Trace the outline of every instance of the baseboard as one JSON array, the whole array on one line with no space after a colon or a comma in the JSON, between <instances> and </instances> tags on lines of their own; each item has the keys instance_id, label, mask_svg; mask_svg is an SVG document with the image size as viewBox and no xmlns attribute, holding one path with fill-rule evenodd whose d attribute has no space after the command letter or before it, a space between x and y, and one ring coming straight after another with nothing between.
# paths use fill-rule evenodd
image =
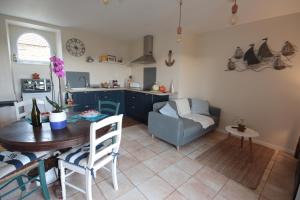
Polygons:
<instances>
[{"instance_id":1,"label":"baseboard","mask_svg":"<svg viewBox=\"0 0 300 200\"><path fill-rule=\"evenodd\" d=\"M262 140L254 139L253 138L253 142L264 146L268 147L272 149L286 152L292 154L294 154L294 150L292 149L285 148L281 146L272 144ZM228 134L224 129L218 128L217 131L221 133Z\"/></svg>"}]
</instances>

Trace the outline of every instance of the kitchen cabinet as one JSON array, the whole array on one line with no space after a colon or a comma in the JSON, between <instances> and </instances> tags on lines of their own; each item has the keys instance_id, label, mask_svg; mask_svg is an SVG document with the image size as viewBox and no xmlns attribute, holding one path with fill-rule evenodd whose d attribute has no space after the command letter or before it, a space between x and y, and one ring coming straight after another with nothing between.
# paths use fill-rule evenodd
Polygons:
<instances>
[{"instance_id":1,"label":"kitchen cabinet","mask_svg":"<svg viewBox=\"0 0 300 200\"><path fill-rule=\"evenodd\" d=\"M91 109L95 109L97 108L96 101L96 92L75 92L77 93L73 93L72 96L75 105L74 110L76 112L80 112Z\"/></svg>"},{"instance_id":2,"label":"kitchen cabinet","mask_svg":"<svg viewBox=\"0 0 300 200\"><path fill-rule=\"evenodd\" d=\"M74 111L81 112L90 109L94 109L98 110L98 100L105 101L109 101L120 102L119 114L124 114L134 119L143 123L147 124L148 118L148 114L153 108L153 104L157 102L168 101L170 96L166 95L158 95L140 92L136 91L120 90L110 90L106 91L84 92L73 92L72 97L74 101L74 104L79 105L74 107Z\"/></svg>"},{"instance_id":3,"label":"kitchen cabinet","mask_svg":"<svg viewBox=\"0 0 300 200\"><path fill-rule=\"evenodd\" d=\"M157 102L163 101L167 101L169 97L165 94L164 98L157 97L160 95L155 95L146 93L129 91L125 91L125 99L126 115L146 124L147 124L148 120L148 114L153 108L153 104Z\"/></svg>"}]
</instances>

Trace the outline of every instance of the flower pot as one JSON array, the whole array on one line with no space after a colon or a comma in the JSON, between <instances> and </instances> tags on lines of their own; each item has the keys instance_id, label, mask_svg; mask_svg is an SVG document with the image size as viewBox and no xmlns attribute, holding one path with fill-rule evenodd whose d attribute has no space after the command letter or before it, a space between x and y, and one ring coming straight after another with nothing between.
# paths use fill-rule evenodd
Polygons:
<instances>
[{"instance_id":1,"label":"flower pot","mask_svg":"<svg viewBox=\"0 0 300 200\"><path fill-rule=\"evenodd\" d=\"M56 130L62 129L66 127L67 125L67 117L65 112L63 111L64 112L59 112L57 113L51 112L49 117L50 125L51 129Z\"/></svg>"}]
</instances>

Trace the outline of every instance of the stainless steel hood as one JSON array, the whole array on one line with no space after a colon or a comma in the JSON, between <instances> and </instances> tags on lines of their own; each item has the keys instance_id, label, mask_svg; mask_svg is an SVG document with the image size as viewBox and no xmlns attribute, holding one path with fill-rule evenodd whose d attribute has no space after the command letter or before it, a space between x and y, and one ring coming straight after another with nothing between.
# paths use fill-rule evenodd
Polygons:
<instances>
[{"instance_id":1,"label":"stainless steel hood","mask_svg":"<svg viewBox=\"0 0 300 200\"><path fill-rule=\"evenodd\" d=\"M151 35L147 35L145 36L144 37L144 52L143 56L142 56L135 60L130 63L141 64L149 64L156 63L156 62L153 56L153 36Z\"/></svg>"}]
</instances>

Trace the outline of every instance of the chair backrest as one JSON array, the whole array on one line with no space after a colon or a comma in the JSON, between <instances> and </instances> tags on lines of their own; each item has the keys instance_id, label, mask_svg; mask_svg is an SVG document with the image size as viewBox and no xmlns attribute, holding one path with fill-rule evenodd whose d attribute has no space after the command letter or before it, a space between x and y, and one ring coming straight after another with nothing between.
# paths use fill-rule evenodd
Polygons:
<instances>
[{"instance_id":1,"label":"chair backrest","mask_svg":"<svg viewBox=\"0 0 300 200\"><path fill-rule=\"evenodd\" d=\"M32 107L32 100L24 100L26 101L14 102L14 103L16 114L17 120L18 120L28 115L30 111L30 108L28 107ZM36 99L37 105L43 105L43 110L46 111L45 102L44 100Z\"/></svg>"},{"instance_id":2,"label":"chair backrest","mask_svg":"<svg viewBox=\"0 0 300 200\"><path fill-rule=\"evenodd\" d=\"M93 122L90 127L90 150L88 162L88 168L90 169L94 168L94 163L105 156L109 154L113 155L111 154L115 154L118 153L120 145L121 140L122 124L123 114L119 115L113 116L111 116L104 119L98 122ZM108 126L111 125L112 127L108 133L104 135L99 138L97 138L96 133L96 131L104 127ZM112 142L99 150L97 150L97 146L107 140L111 140Z\"/></svg>"},{"instance_id":3,"label":"chair backrest","mask_svg":"<svg viewBox=\"0 0 300 200\"><path fill-rule=\"evenodd\" d=\"M119 102L107 101L103 101L99 100L98 105L99 112L104 114L111 115L118 115L119 111L120 104Z\"/></svg>"}]
</instances>

